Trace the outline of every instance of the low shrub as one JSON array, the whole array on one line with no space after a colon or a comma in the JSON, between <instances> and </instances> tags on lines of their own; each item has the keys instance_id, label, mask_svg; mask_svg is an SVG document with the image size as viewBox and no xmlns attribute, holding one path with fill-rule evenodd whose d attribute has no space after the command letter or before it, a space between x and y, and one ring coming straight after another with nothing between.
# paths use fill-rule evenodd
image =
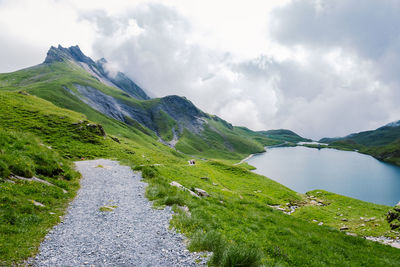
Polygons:
<instances>
[{"instance_id":1,"label":"low shrub","mask_svg":"<svg viewBox=\"0 0 400 267\"><path fill-rule=\"evenodd\" d=\"M4 155L2 158L8 165L10 172L16 175L28 178L31 178L35 173L35 166L33 161L28 157L22 154L23 152L21 153L17 153Z\"/></svg>"},{"instance_id":2,"label":"low shrub","mask_svg":"<svg viewBox=\"0 0 400 267\"><path fill-rule=\"evenodd\" d=\"M154 178L156 177L158 173L157 169L153 166L138 166L134 167L134 170L137 170L142 172L142 177L148 179Z\"/></svg>"},{"instance_id":3,"label":"low shrub","mask_svg":"<svg viewBox=\"0 0 400 267\"><path fill-rule=\"evenodd\" d=\"M220 266L231 267L235 266L252 267L261 266L262 255L260 251L257 247L253 246L248 246L241 244L230 244L225 250L223 254L222 258L220 262Z\"/></svg>"},{"instance_id":4,"label":"low shrub","mask_svg":"<svg viewBox=\"0 0 400 267\"><path fill-rule=\"evenodd\" d=\"M5 178L9 177L10 173L10 171L7 164L1 160L0 161L0 181L5 179Z\"/></svg>"},{"instance_id":5,"label":"low shrub","mask_svg":"<svg viewBox=\"0 0 400 267\"><path fill-rule=\"evenodd\" d=\"M224 250L226 246L226 242L223 240L222 235L218 232L214 230L207 232L201 230L196 232L191 238L191 243L190 241L189 249L193 251L213 251L213 256L211 262L218 265L223 257Z\"/></svg>"},{"instance_id":6,"label":"low shrub","mask_svg":"<svg viewBox=\"0 0 400 267\"><path fill-rule=\"evenodd\" d=\"M250 246L242 244L238 244L234 243L228 244L224 239L222 235L217 231L213 230L206 232L202 230L195 232L191 238L191 242L188 248L193 251L212 251L213 253L210 263L216 266L227 266L225 267L241 266L245 267L249 266L253 267L261 265L262 254L258 248L254 246Z\"/></svg>"}]
</instances>

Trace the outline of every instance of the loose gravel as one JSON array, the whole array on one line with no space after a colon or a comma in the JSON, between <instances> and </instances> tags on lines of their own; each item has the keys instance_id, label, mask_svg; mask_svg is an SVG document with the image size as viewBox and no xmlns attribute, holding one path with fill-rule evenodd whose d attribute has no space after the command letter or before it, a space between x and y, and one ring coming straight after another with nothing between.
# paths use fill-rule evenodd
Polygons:
<instances>
[{"instance_id":1,"label":"loose gravel","mask_svg":"<svg viewBox=\"0 0 400 267\"><path fill-rule=\"evenodd\" d=\"M97 160L76 162L77 169L82 175L81 186L77 196L71 204L62 222L51 230L41 245L39 254L35 257L34 266L164 266L198 266L205 265L207 259L200 253L191 253L185 248L183 236L169 229L169 222L173 213L169 207L162 210L153 209L150 202L144 196L146 183L142 182L140 174L133 172L130 167L122 166L117 162L103 159Z\"/></svg>"}]
</instances>

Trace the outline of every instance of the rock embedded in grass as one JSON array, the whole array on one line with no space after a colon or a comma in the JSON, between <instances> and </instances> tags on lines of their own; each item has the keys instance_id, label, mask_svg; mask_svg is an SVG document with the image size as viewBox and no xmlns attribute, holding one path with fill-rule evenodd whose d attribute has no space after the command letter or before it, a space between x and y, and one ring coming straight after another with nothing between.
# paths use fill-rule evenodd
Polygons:
<instances>
[{"instance_id":1,"label":"rock embedded in grass","mask_svg":"<svg viewBox=\"0 0 400 267\"><path fill-rule=\"evenodd\" d=\"M209 194L204 190L199 188L195 188L194 190L197 194L198 195L202 197L209 197Z\"/></svg>"}]
</instances>

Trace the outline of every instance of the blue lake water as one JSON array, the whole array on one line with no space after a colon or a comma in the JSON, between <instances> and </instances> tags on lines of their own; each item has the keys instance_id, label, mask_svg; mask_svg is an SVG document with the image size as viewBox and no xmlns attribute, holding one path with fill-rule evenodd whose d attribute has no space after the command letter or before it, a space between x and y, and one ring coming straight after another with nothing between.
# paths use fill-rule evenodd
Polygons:
<instances>
[{"instance_id":1,"label":"blue lake water","mask_svg":"<svg viewBox=\"0 0 400 267\"><path fill-rule=\"evenodd\" d=\"M246 161L257 168L255 172L268 177L298 192L303 193L316 189L321 189L370 202L392 206L396 205L400 200L400 167L399 167L379 161L370 156L354 152L342 151L331 149L315 149L297 146L299 147L283 147L267 149L267 152L253 156L253 157Z\"/></svg>"}]
</instances>

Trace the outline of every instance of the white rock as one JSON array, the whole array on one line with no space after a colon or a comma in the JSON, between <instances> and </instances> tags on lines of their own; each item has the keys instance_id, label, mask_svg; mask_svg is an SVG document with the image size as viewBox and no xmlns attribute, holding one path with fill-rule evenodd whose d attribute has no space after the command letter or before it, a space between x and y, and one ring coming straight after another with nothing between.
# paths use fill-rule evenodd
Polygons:
<instances>
[{"instance_id":1,"label":"white rock","mask_svg":"<svg viewBox=\"0 0 400 267\"><path fill-rule=\"evenodd\" d=\"M209 197L209 194L204 190L199 188L195 188L194 190L197 194L198 195L202 197Z\"/></svg>"},{"instance_id":2,"label":"white rock","mask_svg":"<svg viewBox=\"0 0 400 267\"><path fill-rule=\"evenodd\" d=\"M41 203L34 200L29 200L36 206L45 207L45 205Z\"/></svg>"}]
</instances>

